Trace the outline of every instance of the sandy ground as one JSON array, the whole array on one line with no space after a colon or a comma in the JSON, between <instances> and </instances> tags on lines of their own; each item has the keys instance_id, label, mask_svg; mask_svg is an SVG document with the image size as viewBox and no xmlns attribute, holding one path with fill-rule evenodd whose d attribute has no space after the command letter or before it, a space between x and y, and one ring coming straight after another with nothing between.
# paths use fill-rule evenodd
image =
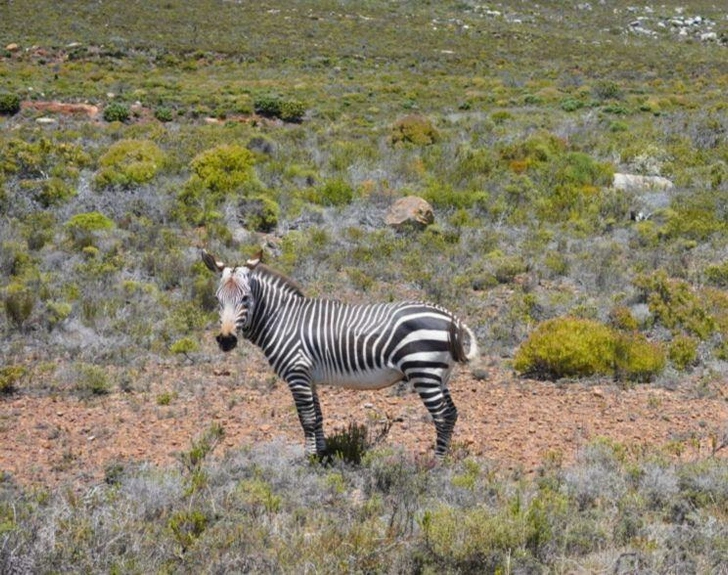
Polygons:
<instances>
[{"instance_id":1,"label":"sandy ground","mask_svg":"<svg viewBox=\"0 0 728 575\"><path fill-rule=\"evenodd\" d=\"M82 487L103 480L111 465L135 465L142 462L162 467L180 465L177 456L214 423L221 425L226 433L215 454L261 442L283 442L302 446L303 438L289 391L256 353L245 359L230 353L214 369L209 365L154 366L141 370L130 391L118 391L84 400L66 392L21 390L0 400L0 469L22 485L53 487L64 485ZM604 382L558 384L524 380L497 368L487 369L487 379L475 379L468 367L459 368L451 381L451 392L460 414L453 441L454 457L475 456L487 459L500 468L533 475L547 461L573 462L582 447L599 436L609 438L637 452L654 448L684 459L728 455L728 446L721 447L728 434L728 382L712 382L699 396L689 381L670 391L646 384L626 389ZM388 419L392 426L383 443L402 447L416 455L429 453L434 443L434 428L420 399L404 387L366 392L323 387L319 389L327 435L343 429L351 422L369 423L375 429Z\"/></svg>"}]
</instances>

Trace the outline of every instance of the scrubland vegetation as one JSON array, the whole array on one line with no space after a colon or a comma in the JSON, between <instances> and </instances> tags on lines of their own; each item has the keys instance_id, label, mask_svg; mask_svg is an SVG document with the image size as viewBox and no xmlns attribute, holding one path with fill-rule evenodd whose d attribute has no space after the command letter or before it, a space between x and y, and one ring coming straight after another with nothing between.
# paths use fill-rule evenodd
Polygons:
<instances>
[{"instance_id":1,"label":"scrubland vegetation","mask_svg":"<svg viewBox=\"0 0 728 575\"><path fill-rule=\"evenodd\" d=\"M443 303L467 321L495 366L539 379L606 378L621 385L692 386L701 395L728 376L728 13L716 3L699 1L632 7L628 2L538 3L307 2L257 4L203 0L191 3L41 2L5 2L0 9L0 295L2 300L0 394L68 393L34 383L75 370L73 392L83 397L134 391L133 371L143 366L184 361L212 362L217 352L209 332L215 320L214 280L198 260L200 246L240 262L262 245L269 263L302 283L307 293L357 301L417 298ZM572 468L553 460L536 480L513 477L466 457L433 471L397 452L371 450L358 465L309 466L298 458L246 449L213 464L198 454L175 470L109 469L106 483L85 493L25 491L7 476L0 486L0 566L9 572L502 572L726 572L726 459L685 463L596 442ZM418 194L433 204L436 222L423 231L395 231L383 225L383 214L394 199ZM615 189L614 173L667 177L672 188ZM88 111L54 112L40 103L88 104ZM670 21L676 17L702 17L684 34Z\"/></svg>"}]
</instances>

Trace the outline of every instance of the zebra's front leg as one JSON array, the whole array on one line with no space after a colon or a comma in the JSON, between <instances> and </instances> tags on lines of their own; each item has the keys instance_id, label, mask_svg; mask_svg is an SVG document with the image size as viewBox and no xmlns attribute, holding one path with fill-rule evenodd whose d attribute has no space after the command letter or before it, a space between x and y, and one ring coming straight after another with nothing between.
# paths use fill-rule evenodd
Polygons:
<instances>
[{"instance_id":1,"label":"zebra's front leg","mask_svg":"<svg viewBox=\"0 0 728 575\"><path fill-rule=\"evenodd\" d=\"M288 379L288 384L293 396L300 422L304 432L305 442L305 452L307 456L323 456L326 450L326 446L323 428L323 418L318 397L315 388L307 377L299 376Z\"/></svg>"},{"instance_id":2,"label":"zebra's front leg","mask_svg":"<svg viewBox=\"0 0 728 575\"><path fill-rule=\"evenodd\" d=\"M442 459L448 451L454 429L458 416L457 410L450 396L449 390L443 386L440 380L425 378L412 381L414 386L432 417L435 425L437 434L435 452L436 459Z\"/></svg>"}]
</instances>

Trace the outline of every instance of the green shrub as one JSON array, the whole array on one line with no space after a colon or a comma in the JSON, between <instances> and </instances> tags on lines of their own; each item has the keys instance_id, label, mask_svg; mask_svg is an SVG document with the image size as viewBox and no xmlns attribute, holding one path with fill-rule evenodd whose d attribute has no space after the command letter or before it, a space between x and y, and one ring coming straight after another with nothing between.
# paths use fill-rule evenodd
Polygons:
<instances>
[{"instance_id":1,"label":"green shrub","mask_svg":"<svg viewBox=\"0 0 728 575\"><path fill-rule=\"evenodd\" d=\"M410 114L398 120L393 126L391 136L391 141L394 145L407 143L419 146L425 146L433 144L439 140L439 134L430 120L423 116L416 114Z\"/></svg>"},{"instance_id":2,"label":"green shrub","mask_svg":"<svg viewBox=\"0 0 728 575\"><path fill-rule=\"evenodd\" d=\"M5 93L0 93L0 115L12 115L16 114L20 111L21 107L21 102L20 98L17 94Z\"/></svg>"},{"instance_id":3,"label":"green shrub","mask_svg":"<svg viewBox=\"0 0 728 575\"><path fill-rule=\"evenodd\" d=\"M244 147L234 144L224 144L200 153L193 160L191 164L193 174L178 194L174 214L181 219L197 225L207 225L209 233L213 231L216 223L221 220L222 214L218 211L227 198L261 193L261 187L255 177L253 166L255 161L253 153Z\"/></svg>"},{"instance_id":4,"label":"green shrub","mask_svg":"<svg viewBox=\"0 0 728 575\"><path fill-rule=\"evenodd\" d=\"M301 122L306 111L305 105L301 102L294 99L285 99L277 95L264 95L255 99L253 105L254 111L261 116L280 119L286 122L297 123Z\"/></svg>"},{"instance_id":5,"label":"green shrub","mask_svg":"<svg viewBox=\"0 0 728 575\"><path fill-rule=\"evenodd\" d=\"M514 357L514 368L520 373L544 379L557 379L565 377L583 377L595 375L613 375L617 378L640 382L648 381L661 372L665 364L665 355L660 345L648 341L641 333L620 333L597 321L572 317L562 317L542 322L519 348Z\"/></svg>"},{"instance_id":6,"label":"green shrub","mask_svg":"<svg viewBox=\"0 0 728 575\"><path fill-rule=\"evenodd\" d=\"M280 208L277 202L271 198L263 195L259 195L242 201L240 207L242 221L246 228L256 231L268 233L272 232L278 224L278 220L280 213Z\"/></svg>"},{"instance_id":7,"label":"green shrub","mask_svg":"<svg viewBox=\"0 0 728 575\"><path fill-rule=\"evenodd\" d=\"M501 160L505 162L513 172L521 173L531 168L542 166L554 160L563 154L566 149L566 142L550 133L539 133L523 141L510 144L503 146L499 152Z\"/></svg>"},{"instance_id":8,"label":"green shrub","mask_svg":"<svg viewBox=\"0 0 728 575\"><path fill-rule=\"evenodd\" d=\"M253 166L255 162L254 155L245 147L235 144L224 144L200 153L192 160L191 167L194 173L193 177L198 179L204 187L216 194L227 194L237 189L253 178Z\"/></svg>"},{"instance_id":9,"label":"green shrub","mask_svg":"<svg viewBox=\"0 0 728 575\"><path fill-rule=\"evenodd\" d=\"M57 177L52 177L41 182L39 191L36 196L40 204L45 208L60 205L77 195L75 187L70 185L62 179Z\"/></svg>"},{"instance_id":10,"label":"green shrub","mask_svg":"<svg viewBox=\"0 0 728 575\"><path fill-rule=\"evenodd\" d=\"M205 514L197 510L184 510L174 513L168 520L167 525L182 553L186 552L203 534L208 525L208 519Z\"/></svg>"},{"instance_id":11,"label":"green shrub","mask_svg":"<svg viewBox=\"0 0 728 575\"><path fill-rule=\"evenodd\" d=\"M17 365L7 365L0 368L0 394L6 394L14 392L17 384L28 372L27 368Z\"/></svg>"},{"instance_id":12,"label":"green shrub","mask_svg":"<svg viewBox=\"0 0 728 575\"><path fill-rule=\"evenodd\" d=\"M77 248L84 248L93 246L98 235L114 228L114 222L99 212L95 211L91 212L77 214L71 217L65 225L66 232L73 243Z\"/></svg>"},{"instance_id":13,"label":"green shrub","mask_svg":"<svg viewBox=\"0 0 728 575\"><path fill-rule=\"evenodd\" d=\"M718 264L712 264L707 266L704 271L706 280L712 285L724 288L728 287L728 261Z\"/></svg>"},{"instance_id":14,"label":"green shrub","mask_svg":"<svg viewBox=\"0 0 728 575\"><path fill-rule=\"evenodd\" d=\"M648 341L644 335L636 332L629 334L614 334L614 354L613 358L614 366L613 372L616 380L621 381L626 380L634 382L645 383L650 381L664 369L666 361L663 349L660 344Z\"/></svg>"},{"instance_id":15,"label":"green shrub","mask_svg":"<svg viewBox=\"0 0 728 575\"><path fill-rule=\"evenodd\" d=\"M621 331L632 332L638 330L640 326L628 308L620 305L613 308L610 312L609 317L610 325L616 329Z\"/></svg>"},{"instance_id":16,"label":"green shrub","mask_svg":"<svg viewBox=\"0 0 728 575\"><path fill-rule=\"evenodd\" d=\"M363 456L370 447L368 429L366 425L362 425L352 422L348 425L347 429L326 438L327 448L327 457L333 457L341 460L345 462L357 465L361 463Z\"/></svg>"},{"instance_id":17,"label":"green shrub","mask_svg":"<svg viewBox=\"0 0 728 575\"><path fill-rule=\"evenodd\" d=\"M154 110L154 117L159 121L164 123L171 122L174 118L174 112L171 108L165 107L159 107Z\"/></svg>"},{"instance_id":18,"label":"green shrub","mask_svg":"<svg viewBox=\"0 0 728 575\"><path fill-rule=\"evenodd\" d=\"M151 141L141 140L120 140L112 145L99 159L100 168L95 177L95 183L98 187L119 186L127 188L148 182L153 179L165 162L165 155L159 147Z\"/></svg>"},{"instance_id":19,"label":"green shrub","mask_svg":"<svg viewBox=\"0 0 728 575\"><path fill-rule=\"evenodd\" d=\"M341 178L335 178L326 181L320 186L312 190L307 194L307 198L314 203L325 206L340 206L348 204L356 197L356 193L353 187L345 180Z\"/></svg>"},{"instance_id":20,"label":"green shrub","mask_svg":"<svg viewBox=\"0 0 728 575\"><path fill-rule=\"evenodd\" d=\"M717 325L714 314L715 308L711 309L704 294L699 293L686 280L669 278L664 270L660 270L650 275L640 275L634 281L635 286L641 291L642 297L648 304L657 321L677 334L684 330L697 336L702 340L706 340L710 335L716 331Z\"/></svg>"},{"instance_id":21,"label":"green shrub","mask_svg":"<svg viewBox=\"0 0 728 575\"><path fill-rule=\"evenodd\" d=\"M83 364L76 367L76 378L74 384L74 390L83 397L103 395L109 394L112 389L112 385L106 372L102 367L88 364Z\"/></svg>"},{"instance_id":22,"label":"green shrub","mask_svg":"<svg viewBox=\"0 0 728 575\"><path fill-rule=\"evenodd\" d=\"M475 189L458 189L448 184L433 180L419 195L436 207L450 208L469 209L478 206L488 206L488 193L481 190Z\"/></svg>"},{"instance_id":23,"label":"green shrub","mask_svg":"<svg viewBox=\"0 0 728 575\"><path fill-rule=\"evenodd\" d=\"M666 211L667 221L661 231L667 238L682 239L688 239L698 241L707 241L713 236L728 235L728 214L726 206L728 201L728 192L704 191L698 191L687 194L681 194L672 200L670 209Z\"/></svg>"},{"instance_id":24,"label":"green shrub","mask_svg":"<svg viewBox=\"0 0 728 575\"><path fill-rule=\"evenodd\" d=\"M607 100L621 99L623 96L623 92L620 86L616 82L608 80L600 80L595 83L592 89L592 93L595 98L602 101Z\"/></svg>"},{"instance_id":25,"label":"green shrub","mask_svg":"<svg viewBox=\"0 0 728 575\"><path fill-rule=\"evenodd\" d=\"M544 265L551 277L565 276L569 270L569 264L568 260L561 252L555 251L548 251L544 256Z\"/></svg>"},{"instance_id":26,"label":"green shrub","mask_svg":"<svg viewBox=\"0 0 728 575\"><path fill-rule=\"evenodd\" d=\"M198 342L194 339L190 337L184 337L178 340L177 340L170 345L170 352L175 354L179 354L186 355L194 352L198 350L199 346Z\"/></svg>"},{"instance_id":27,"label":"green shrub","mask_svg":"<svg viewBox=\"0 0 728 575\"><path fill-rule=\"evenodd\" d=\"M575 111L584 107L585 105L584 101L574 98L568 98L561 101L560 104L561 109L567 112L571 112Z\"/></svg>"},{"instance_id":28,"label":"green shrub","mask_svg":"<svg viewBox=\"0 0 728 575\"><path fill-rule=\"evenodd\" d=\"M129 108L126 104L119 102L113 102L104 108L102 116L105 121L110 122L126 122L130 116L130 112Z\"/></svg>"},{"instance_id":29,"label":"green shrub","mask_svg":"<svg viewBox=\"0 0 728 575\"><path fill-rule=\"evenodd\" d=\"M614 334L610 328L596 321L572 317L564 317L545 321L538 326L516 352L513 364L517 372L545 379L557 379L565 377L580 377L611 373L614 365Z\"/></svg>"},{"instance_id":30,"label":"green shrub","mask_svg":"<svg viewBox=\"0 0 728 575\"><path fill-rule=\"evenodd\" d=\"M6 316L12 325L19 329L21 329L30 317L34 308L36 299L34 292L21 282L12 282L4 289L4 307Z\"/></svg>"},{"instance_id":31,"label":"green shrub","mask_svg":"<svg viewBox=\"0 0 728 575\"><path fill-rule=\"evenodd\" d=\"M669 358L677 370L684 370L696 364L698 359L698 340L692 337L683 335L678 335L669 343L668 354Z\"/></svg>"}]
</instances>

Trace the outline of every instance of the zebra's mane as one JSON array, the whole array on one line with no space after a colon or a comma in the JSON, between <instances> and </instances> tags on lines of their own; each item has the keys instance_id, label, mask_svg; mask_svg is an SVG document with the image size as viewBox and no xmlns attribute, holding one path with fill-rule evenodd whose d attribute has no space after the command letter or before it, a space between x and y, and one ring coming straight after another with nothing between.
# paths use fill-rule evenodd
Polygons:
<instances>
[{"instance_id":1,"label":"zebra's mane","mask_svg":"<svg viewBox=\"0 0 728 575\"><path fill-rule=\"evenodd\" d=\"M305 297L301 287L293 280L287 276L271 268L264 264L260 263L253 268L253 274L265 279L289 292L301 297Z\"/></svg>"}]
</instances>

